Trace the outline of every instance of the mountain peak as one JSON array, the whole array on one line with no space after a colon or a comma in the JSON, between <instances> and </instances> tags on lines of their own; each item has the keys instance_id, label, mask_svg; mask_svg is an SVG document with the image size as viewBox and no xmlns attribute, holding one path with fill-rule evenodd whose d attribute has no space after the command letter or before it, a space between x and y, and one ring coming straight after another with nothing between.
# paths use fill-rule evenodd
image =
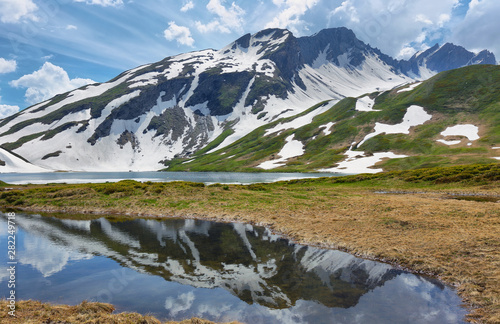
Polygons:
<instances>
[{"instance_id":1,"label":"mountain peak","mask_svg":"<svg viewBox=\"0 0 500 324\"><path fill-rule=\"evenodd\" d=\"M398 61L358 39L352 30L341 27L323 30L311 36L295 37L289 30L273 28L242 36L221 50L207 50L181 54L124 72L109 82L91 85L60 95L25 110L0 122L0 146L10 153L15 153L37 166L65 170L156 170L175 157L187 157L210 144L210 150L216 147L224 147L243 137L256 128L271 123L279 118L295 116L318 103L380 91L413 81L412 78L427 78L440 71L475 64L495 64L494 55L486 50L476 54L454 44L436 45L406 61Z\"/></svg>"},{"instance_id":2,"label":"mountain peak","mask_svg":"<svg viewBox=\"0 0 500 324\"><path fill-rule=\"evenodd\" d=\"M496 60L494 54L486 50L484 50L477 54L467 50L464 47L448 42L441 46L436 43L435 45L423 52L419 52L413 55L408 61L404 60L400 61L399 68L401 72L411 76L422 77L428 76L431 73L437 73L466 66L478 64L496 64Z\"/></svg>"}]
</instances>

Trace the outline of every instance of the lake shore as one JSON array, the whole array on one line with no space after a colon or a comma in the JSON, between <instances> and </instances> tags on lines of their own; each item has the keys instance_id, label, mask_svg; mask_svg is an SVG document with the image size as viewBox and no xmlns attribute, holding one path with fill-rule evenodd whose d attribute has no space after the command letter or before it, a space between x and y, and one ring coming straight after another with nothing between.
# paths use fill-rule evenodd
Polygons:
<instances>
[{"instance_id":1,"label":"lake shore","mask_svg":"<svg viewBox=\"0 0 500 324\"><path fill-rule=\"evenodd\" d=\"M51 323L102 323L125 324L135 324L139 323L144 324L215 324L214 322L197 318L194 318L181 321L161 321L151 316L134 313L123 313L113 314L114 308L112 305L104 303L86 302L74 306L64 305L58 305L46 303L42 303L38 301L29 300L27 301L19 301L16 305L16 317L11 317L5 312L0 312L0 323L7 323L14 324L19 323L28 324ZM6 301L0 299L0 309L7 309L8 305ZM231 322L225 324L241 324L238 322Z\"/></svg>"},{"instance_id":2,"label":"lake shore","mask_svg":"<svg viewBox=\"0 0 500 324\"><path fill-rule=\"evenodd\" d=\"M186 217L228 222L232 221L263 225L300 243L347 251L363 258L378 260L393 264L416 273L433 276L456 288L469 310L468 320L473 322L500 323L500 237L500 185L498 179L498 164L492 164L487 169L457 168L336 178L298 180L266 184L240 185L205 185L198 183L139 183L134 181L100 184L14 186L13 190L0 193L0 204L36 212L62 213L61 217L94 217L108 214L117 217Z\"/></svg>"}]
</instances>

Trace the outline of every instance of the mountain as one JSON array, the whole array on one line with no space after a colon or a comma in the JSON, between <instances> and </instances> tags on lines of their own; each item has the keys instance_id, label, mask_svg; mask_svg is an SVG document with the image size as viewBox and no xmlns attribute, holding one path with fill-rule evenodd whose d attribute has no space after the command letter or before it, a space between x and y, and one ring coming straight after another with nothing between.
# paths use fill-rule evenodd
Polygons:
<instances>
[{"instance_id":1,"label":"mountain","mask_svg":"<svg viewBox=\"0 0 500 324\"><path fill-rule=\"evenodd\" d=\"M253 35L247 34L220 50L211 49L177 55L127 71L106 83L89 85L57 96L0 121L0 145L6 152L47 170L115 171L138 170L157 170L180 160L225 147L249 135L257 129L283 118L293 118L309 112L309 108L323 102L330 102L329 107L323 105L308 117L314 115L349 97L358 97L368 93L387 91L445 69L490 62L493 55L487 51L476 55L451 44L415 56L408 61L397 61L357 39L351 30L344 28L326 29L312 36L296 38L288 29L266 29ZM13 171L12 159L0 166L0 172Z\"/></svg>"},{"instance_id":2,"label":"mountain","mask_svg":"<svg viewBox=\"0 0 500 324\"><path fill-rule=\"evenodd\" d=\"M486 50L484 50L476 54L471 52L460 46L457 46L450 43L446 43L442 47L437 44L425 51L417 53L407 61L401 61L399 65L400 71L407 75L419 77L431 76L437 72L441 72L465 66L480 64L485 64L496 65L496 59L493 53Z\"/></svg>"},{"instance_id":3,"label":"mountain","mask_svg":"<svg viewBox=\"0 0 500 324\"><path fill-rule=\"evenodd\" d=\"M322 102L295 116L279 119L256 129L237 141L225 147L208 152L201 150L188 159L175 159L167 163L168 171L257 171L304 172L319 171L343 173L375 173L383 170L406 169L475 163L492 163L500 158L500 66L477 65L443 72L425 81L397 87L388 91L379 91L354 98L350 97L338 102L334 100Z\"/></svg>"}]
</instances>

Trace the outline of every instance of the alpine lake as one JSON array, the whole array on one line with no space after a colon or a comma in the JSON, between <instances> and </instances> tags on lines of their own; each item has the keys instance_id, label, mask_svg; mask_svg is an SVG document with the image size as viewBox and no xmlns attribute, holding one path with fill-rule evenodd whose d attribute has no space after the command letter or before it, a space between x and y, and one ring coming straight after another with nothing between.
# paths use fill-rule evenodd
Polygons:
<instances>
[{"instance_id":1,"label":"alpine lake","mask_svg":"<svg viewBox=\"0 0 500 324\"><path fill-rule=\"evenodd\" d=\"M118 217L105 217L81 220L20 212L16 212L16 299L21 300L33 299L47 302L74 305L86 300L112 303L119 312L127 311L153 315L160 319L178 320L199 317L218 322L235 321L246 323L465 323L466 310L454 290L434 279L413 274L384 263L361 259L344 252L297 244L264 228L241 223L222 223L185 219L122 219ZM38 178L28 175L2 175L2 181L15 183L72 182L91 182L94 176L100 182L113 181L122 178L116 174L99 173L100 177L90 174L51 173L40 174ZM209 175L196 174L185 180L212 183L247 183L286 180L293 175L262 174L256 175L229 174ZM0 298L7 298L8 288L7 253L0 255ZM0 214L0 246L7 247L8 239L7 212ZM143 175L139 180L160 181L151 175ZM135 179L126 173L123 177Z\"/></svg>"}]
</instances>

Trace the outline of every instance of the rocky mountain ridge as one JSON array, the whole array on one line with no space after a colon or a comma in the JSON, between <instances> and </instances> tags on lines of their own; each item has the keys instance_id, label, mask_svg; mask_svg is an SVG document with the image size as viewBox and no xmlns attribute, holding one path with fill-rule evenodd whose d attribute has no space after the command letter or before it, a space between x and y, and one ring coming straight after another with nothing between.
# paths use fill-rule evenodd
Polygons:
<instances>
[{"instance_id":1,"label":"rocky mountain ridge","mask_svg":"<svg viewBox=\"0 0 500 324\"><path fill-rule=\"evenodd\" d=\"M247 34L220 50L207 50L177 55L127 71L106 83L89 85L55 97L0 121L0 161L13 161L12 154L45 170L111 171L142 170L158 170L175 158L191 156L194 152L207 151L224 147L242 138L257 128L281 118L292 117L325 100L336 102L345 98L390 89L436 73L440 70L474 64L485 64L495 60L492 54L484 51L477 55L451 44L431 49L406 61L395 60L357 39L352 31L345 28L322 30L313 36L296 38L289 30L267 29L253 35ZM0 172L19 171L6 163Z\"/></svg>"}]
</instances>

